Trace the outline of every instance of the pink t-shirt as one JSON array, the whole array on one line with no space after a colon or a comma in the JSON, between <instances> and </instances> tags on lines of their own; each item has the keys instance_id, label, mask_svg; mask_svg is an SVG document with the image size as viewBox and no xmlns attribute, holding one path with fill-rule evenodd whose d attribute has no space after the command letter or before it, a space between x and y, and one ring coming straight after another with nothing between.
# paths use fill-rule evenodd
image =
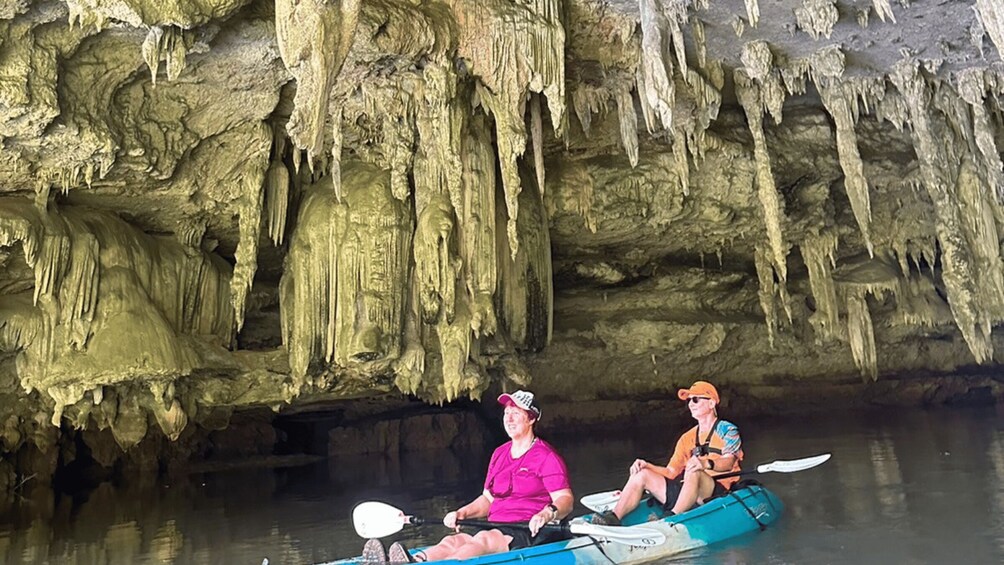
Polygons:
<instances>
[{"instance_id":1,"label":"pink t-shirt","mask_svg":"<svg viewBox=\"0 0 1004 565\"><path fill-rule=\"evenodd\" d=\"M526 522L552 501L549 493L570 488L566 466L563 460L550 445L538 438L527 452L518 458L512 458L510 454L512 442L507 442L496 449L491 458L486 476L485 487L494 498L490 508L488 517L489 521L508 522Z\"/></svg>"}]
</instances>

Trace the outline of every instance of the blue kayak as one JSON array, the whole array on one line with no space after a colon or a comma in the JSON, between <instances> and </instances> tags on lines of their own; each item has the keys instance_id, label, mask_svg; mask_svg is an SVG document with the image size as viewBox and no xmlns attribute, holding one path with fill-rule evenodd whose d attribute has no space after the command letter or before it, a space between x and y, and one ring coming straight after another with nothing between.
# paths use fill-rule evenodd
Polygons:
<instances>
[{"instance_id":1,"label":"blue kayak","mask_svg":"<svg viewBox=\"0 0 1004 565\"><path fill-rule=\"evenodd\" d=\"M660 518L655 513L659 510L658 506L651 507L644 503L621 521L626 528L633 526L658 529L666 535L665 543L654 546L631 546L591 536L581 536L558 542L464 560L439 561L435 563L474 565L498 565L531 562L542 565L620 565L644 562L675 555L768 527L779 518L783 510L783 504L775 495L760 485L754 484L736 490L682 514ZM325 565L357 565L363 563L360 556L330 563ZM574 519L588 522L593 514Z\"/></svg>"}]
</instances>

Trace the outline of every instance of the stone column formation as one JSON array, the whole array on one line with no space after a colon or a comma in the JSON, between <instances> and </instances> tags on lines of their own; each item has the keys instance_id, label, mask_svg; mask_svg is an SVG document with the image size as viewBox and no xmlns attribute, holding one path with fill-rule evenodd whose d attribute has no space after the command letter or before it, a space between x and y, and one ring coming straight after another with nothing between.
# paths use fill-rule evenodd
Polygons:
<instances>
[{"instance_id":1,"label":"stone column formation","mask_svg":"<svg viewBox=\"0 0 1004 565\"><path fill-rule=\"evenodd\" d=\"M145 437L150 416L171 440L221 407L282 406L307 396L334 399L398 391L434 403L480 397L496 377L527 383L522 360L555 338L556 279L598 296L667 265L713 254L739 266L769 343L841 344L863 378L880 378L883 324L917 327L953 323L976 364L994 360L993 327L1004 319L1004 273L1000 253L1004 167L997 141L1002 130L1004 12L996 0L974 0L959 8L924 2L793 0L761 6L756 0L639 0L636 6L599 0L200 0L19 0L0 7L0 405L4 449L47 442L42 425L108 429L128 449ZM625 323L612 312L590 331L564 330L562 343L603 339L604 324ZM938 23L945 38L917 40L913 14ZM640 339L635 356L664 355L665 345ZM658 391L679 376L655 373L643 386ZM896 324L883 312L891 302Z\"/></svg>"}]
</instances>

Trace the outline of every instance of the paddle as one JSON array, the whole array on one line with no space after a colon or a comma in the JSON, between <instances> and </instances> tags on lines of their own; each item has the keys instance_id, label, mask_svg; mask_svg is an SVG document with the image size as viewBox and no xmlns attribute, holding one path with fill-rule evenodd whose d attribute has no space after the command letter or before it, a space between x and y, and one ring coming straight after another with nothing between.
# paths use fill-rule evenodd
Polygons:
<instances>
[{"instance_id":1,"label":"paddle","mask_svg":"<svg viewBox=\"0 0 1004 565\"><path fill-rule=\"evenodd\" d=\"M780 460L757 466L755 470L743 471L715 475L716 480L738 476L745 476L773 472L790 473L809 469L822 464L830 458L831 454L827 453L821 455L794 460ZM613 509L616 505L620 495L620 490L585 495L579 501L588 508L596 512L601 512Z\"/></svg>"},{"instance_id":2,"label":"paddle","mask_svg":"<svg viewBox=\"0 0 1004 565\"><path fill-rule=\"evenodd\" d=\"M352 514L353 524L358 535L365 538L381 538L398 532L406 525L419 525L425 522L420 517L405 515L403 511L384 503L371 501L361 503L354 508ZM603 526L585 523L572 524L547 524L540 529L565 531L575 535L584 535L604 538L612 542L635 546L655 546L665 542L665 535L656 529L643 527ZM490 528L502 526L529 527L524 523L503 523L474 520L459 520L457 524L485 528Z\"/></svg>"}]
</instances>

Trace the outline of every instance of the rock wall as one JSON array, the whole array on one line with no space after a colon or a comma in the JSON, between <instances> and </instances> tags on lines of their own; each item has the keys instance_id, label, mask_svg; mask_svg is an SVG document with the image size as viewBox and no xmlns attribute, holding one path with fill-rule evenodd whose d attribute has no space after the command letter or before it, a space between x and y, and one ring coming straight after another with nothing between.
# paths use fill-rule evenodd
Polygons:
<instances>
[{"instance_id":1,"label":"rock wall","mask_svg":"<svg viewBox=\"0 0 1004 565\"><path fill-rule=\"evenodd\" d=\"M480 397L490 388L531 385L552 400L659 397L701 375L735 386L816 386L949 373L999 365L994 327L1004 319L1004 268L1001 263L1004 16L994 1L788 0L761 5L754 0L526 0L390 0L149 2L142 0L22 0L0 6L0 417L4 451L52 451L76 431L110 431L121 450L223 427L235 409L323 407L331 401L408 394L433 404Z\"/></svg>"}]
</instances>

